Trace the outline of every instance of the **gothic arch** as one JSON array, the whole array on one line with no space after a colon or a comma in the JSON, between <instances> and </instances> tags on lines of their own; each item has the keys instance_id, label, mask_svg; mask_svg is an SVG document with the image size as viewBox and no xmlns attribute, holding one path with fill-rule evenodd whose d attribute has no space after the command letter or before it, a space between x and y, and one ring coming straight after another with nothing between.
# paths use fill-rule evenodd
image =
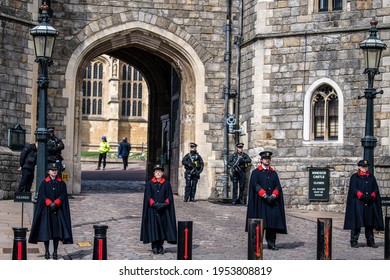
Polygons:
<instances>
[{"instance_id":1,"label":"gothic arch","mask_svg":"<svg viewBox=\"0 0 390 280\"><path fill-rule=\"evenodd\" d=\"M338 132L338 139L335 143L343 143L344 119L343 115L344 111L344 103L343 94L341 89L336 82L328 78L320 78L311 85L306 92L304 102L304 122L303 141L309 143L310 143L310 132L311 110L311 101L313 94L317 88L323 85L327 84L331 86L336 92L338 96L339 103L338 110L339 118L338 123L339 121Z\"/></svg>"},{"instance_id":2,"label":"gothic arch","mask_svg":"<svg viewBox=\"0 0 390 280\"><path fill-rule=\"evenodd\" d=\"M173 66L182 79L182 93L183 99L181 103L182 111L182 122L181 133L180 154L184 155L187 149L187 144L191 141L206 143L205 131L209 128L208 124L203 122L203 116L206 112L205 103L205 91L206 93L204 60L209 56L208 52L197 45L186 32L170 22L169 29L175 29L175 33L163 28L164 24L154 25L159 20L167 23L167 19L155 16L147 17L142 12L144 21L130 21L115 25L108 26L100 24L102 20L89 24L80 32L78 37L79 43L71 53L66 69L65 78L65 87L63 91L64 97L68 98L69 104L66 114L65 121L66 127L71 128L66 130L66 139L69 152L65 155L69 168L73 170L76 178L71 178L74 193L78 193L80 189L81 178L80 173L81 162L79 153L80 149L80 140L78 136L80 109L78 98L81 88L79 83L80 77L88 62L97 56L107 52L124 48L130 45L139 47L162 58ZM206 155L211 155L211 144L201 146L199 152ZM122 19L129 15L121 14ZM105 22L111 21L105 18Z\"/></svg>"}]
</instances>

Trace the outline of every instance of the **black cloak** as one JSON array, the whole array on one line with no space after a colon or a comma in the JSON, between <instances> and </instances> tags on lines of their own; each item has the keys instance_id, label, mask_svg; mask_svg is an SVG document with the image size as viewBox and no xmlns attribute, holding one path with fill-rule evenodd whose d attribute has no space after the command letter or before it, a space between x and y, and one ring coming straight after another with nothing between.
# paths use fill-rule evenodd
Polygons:
<instances>
[{"instance_id":1,"label":"black cloak","mask_svg":"<svg viewBox=\"0 0 390 280\"><path fill-rule=\"evenodd\" d=\"M359 229L362 227L369 226L374 228L377 230L384 230L383 216L381 204L381 199L377 182L374 176L370 174L367 176L362 176L357 172L351 176L349 189L347 197L347 201L345 214L344 229ZM366 202L358 198L358 192L360 192L364 195L370 195L375 192L375 199L369 202Z\"/></svg>"},{"instance_id":2,"label":"black cloak","mask_svg":"<svg viewBox=\"0 0 390 280\"><path fill-rule=\"evenodd\" d=\"M263 169L261 164L257 169L253 170L251 175L248 193L247 214L245 231L248 231L248 219L250 218L263 219L263 228L265 229L269 228L274 229L276 233L287 234L287 230L285 214L283 193L277 172L271 167L267 170ZM264 190L267 195L271 195L273 192L279 194L271 206L266 203L265 199L259 196L256 186L260 186Z\"/></svg>"},{"instance_id":3,"label":"black cloak","mask_svg":"<svg viewBox=\"0 0 390 280\"><path fill-rule=\"evenodd\" d=\"M154 176L153 178L146 183L144 195L141 230L140 240L144 243L150 243L159 240L165 240L171 244L177 244L177 232L175 210L172 190L169 181L162 177L159 183ZM156 203L169 203L165 209L158 211L151 206Z\"/></svg>"},{"instance_id":4,"label":"black cloak","mask_svg":"<svg viewBox=\"0 0 390 280\"><path fill-rule=\"evenodd\" d=\"M28 242L31 243L43 242L55 239L59 239L64 244L73 244L73 239L71 225L71 218L68 197L66 183L58 176L53 180L48 176L40 185L38 191L38 196ZM52 202L57 202L58 206L53 212L46 203L49 199Z\"/></svg>"}]
</instances>

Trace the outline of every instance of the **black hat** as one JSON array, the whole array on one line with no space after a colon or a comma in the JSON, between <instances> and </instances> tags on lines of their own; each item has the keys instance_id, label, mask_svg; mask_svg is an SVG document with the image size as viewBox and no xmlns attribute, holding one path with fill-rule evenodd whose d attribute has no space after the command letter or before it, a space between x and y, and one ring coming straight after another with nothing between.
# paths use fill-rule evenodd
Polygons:
<instances>
[{"instance_id":1,"label":"black hat","mask_svg":"<svg viewBox=\"0 0 390 280\"><path fill-rule=\"evenodd\" d=\"M361 160L358 162L358 166L366 167L369 166L369 162L366 160Z\"/></svg>"},{"instance_id":2,"label":"black hat","mask_svg":"<svg viewBox=\"0 0 390 280\"><path fill-rule=\"evenodd\" d=\"M189 147L197 147L198 145L196 143L192 142L191 141L189 145L191 146Z\"/></svg>"},{"instance_id":3,"label":"black hat","mask_svg":"<svg viewBox=\"0 0 390 280\"><path fill-rule=\"evenodd\" d=\"M244 144L242 143L238 143L237 142L236 147L241 148L243 148Z\"/></svg>"},{"instance_id":4,"label":"black hat","mask_svg":"<svg viewBox=\"0 0 390 280\"><path fill-rule=\"evenodd\" d=\"M153 167L153 172L156 170L162 170L160 171L164 172L164 168L160 165L158 164Z\"/></svg>"},{"instance_id":5,"label":"black hat","mask_svg":"<svg viewBox=\"0 0 390 280\"><path fill-rule=\"evenodd\" d=\"M48 170L58 170L57 164L55 163L49 163L47 169Z\"/></svg>"},{"instance_id":6,"label":"black hat","mask_svg":"<svg viewBox=\"0 0 390 280\"><path fill-rule=\"evenodd\" d=\"M262 151L264 152L260 152L259 154L261 158L261 159L266 158L271 158L271 157L273 153L269 151Z\"/></svg>"},{"instance_id":7,"label":"black hat","mask_svg":"<svg viewBox=\"0 0 390 280\"><path fill-rule=\"evenodd\" d=\"M54 127L49 127L47 128L48 132L53 132L55 130Z\"/></svg>"}]
</instances>

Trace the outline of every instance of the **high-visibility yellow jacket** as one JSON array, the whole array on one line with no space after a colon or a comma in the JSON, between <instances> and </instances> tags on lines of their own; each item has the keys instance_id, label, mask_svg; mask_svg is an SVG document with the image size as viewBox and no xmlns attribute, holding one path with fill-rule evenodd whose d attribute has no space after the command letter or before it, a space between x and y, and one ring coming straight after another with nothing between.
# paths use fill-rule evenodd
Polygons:
<instances>
[{"instance_id":1,"label":"high-visibility yellow jacket","mask_svg":"<svg viewBox=\"0 0 390 280\"><path fill-rule=\"evenodd\" d=\"M107 141L102 141L101 143L100 141L99 153L101 153L101 154L109 152L110 148L109 142Z\"/></svg>"}]
</instances>

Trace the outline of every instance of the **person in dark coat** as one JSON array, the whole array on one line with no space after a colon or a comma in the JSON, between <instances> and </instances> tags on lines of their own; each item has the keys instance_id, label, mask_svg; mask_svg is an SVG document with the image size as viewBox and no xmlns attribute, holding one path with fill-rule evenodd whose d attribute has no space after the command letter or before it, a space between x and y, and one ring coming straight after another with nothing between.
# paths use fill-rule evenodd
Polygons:
<instances>
[{"instance_id":1,"label":"person in dark coat","mask_svg":"<svg viewBox=\"0 0 390 280\"><path fill-rule=\"evenodd\" d=\"M60 178L62 173L65 169L62 163L63 159L62 155L62 151L65 147L63 141L54 134L55 129L54 127L50 127L48 128L49 136L47 142L47 162L50 163L56 163L58 167L58 176L59 174Z\"/></svg>"},{"instance_id":2,"label":"person in dark coat","mask_svg":"<svg viewBox=\"0 0 390 280\"><path fill-rule=\"evenodd\" d=\"M22 170L22 177L18 188L18 192L30 192L34 178L35 167L37 162L37 151L38 143L34 143L30 144L27 144L22 151L20 155L20 166L19 170Z\"/></svg>"},{"instance_id":3,"label":"person in dark coat","mask_svg":"<svg viewBox=\"0 0 390 280\"><path fill-rule=\"evenodd\" d=\"M251 163L251 159L244 151L243 153L243 148L244 144L239 142L236 146L236 151L230 156L228 161L228 165L230 169L231 177L233 184L232 204L244 204L243 198L246 182L247 171L248 167ZM238 192L238 184L239 186L239 195Z\"/></svg>"},{"instance_id":4,"label":"person in dark coat","mask_svg":"<svg viewBox=\"0 0 390 280\"><path fill-rule=\"evenodd\" d=\"M186 184L185 189L184 202L187 202L189 200L195 202L195 197L197 185L199 179L202 172L204 168L204 163L202 158L197 151L197 144L191 141L190 146L190 152L185 155L182 160L182 163L185 169L185 173L184 173Z\"/></svg>"},{"instance_id":5,"label":"person in dark coat","mask_svg":"<svg viewBox=\"0 0 390 280\"><path fill-rule=\"evenodd\" d=\"M54 260L58 259L57 249L60 241L64 244L73 244L73 240L71 224L71 217L66 184L58 175L58 167L56 163L50 163L47 168L49 176L43 180L39 187L37 203L35 207L34 215L28 242L35 244L38 242L44 242L45 248L45 258L50 260L49 245L49 241L53 239L53 246L54 250L52 256Z\"/></svg>"},{"instance_id":6,"label":"person in dark coat","mask_svg":"<svg viewBox=\"0 0 390 280\"><path fill-rule=\"evenodd\" d=\"M164 168L159 165L155 165L153 169L154 177L146 183L144 195L141 230L141 234L140 239L144 244L151 243L152 250L153 254L164 254L163 244L165 239L170 244L177 244L177 233L175 209L172 189L170 183L163 176Z\"/></svg>"},{"instance_id":7,"label":"person in dark coat","mask_svg":"<svg viewBox=\"0 0 390 280\"><path fill-rule=\"evenodd\" d=\"M265 237L268 245L268 249L274 250L278 250L276 243L276 233L287 234L287 229L285 215L283 192L281 186L277 172L270 166L271 157L273 153L268 151L264 151L260 153L261 163L258 168L252 171L248 193L248 202L246 222L246 231L248 231L248 219L250 218L263 219L263 227L265 231Z\"/></svg>"},{"instance_id":8,"label":"person in dark coat","mask_svg":"<svg viewBox=\"0 0 390 280\"><path fill-rule=\"evenodd\" d=\"M122 158L123 164L123 170L126 170L128 165L128 159L131 149L131 145L128 143L127 138L123 138L123 139L119 146L118 151L118 157Z\"/></svg>"},{"instance_id":9,"label":"person in dark coat","mask_svg":"<svg viewBox=\"0 0 390 280\"><path fill-rule=\"evenodd\" d=\"M367 245L368 247L377 248L379 246L375 243L373 230L384 230L383 216L381 203L381 199L377 182L375 177L368 172L369 161L365 160L360 160L358 163L358 171L352 175L350 181L345 214L344 229L351 230L351 240L350 238L351 247L358 248L358 240L362 226L365 228L365 234Z\"/></svg>"}]
</instances>

